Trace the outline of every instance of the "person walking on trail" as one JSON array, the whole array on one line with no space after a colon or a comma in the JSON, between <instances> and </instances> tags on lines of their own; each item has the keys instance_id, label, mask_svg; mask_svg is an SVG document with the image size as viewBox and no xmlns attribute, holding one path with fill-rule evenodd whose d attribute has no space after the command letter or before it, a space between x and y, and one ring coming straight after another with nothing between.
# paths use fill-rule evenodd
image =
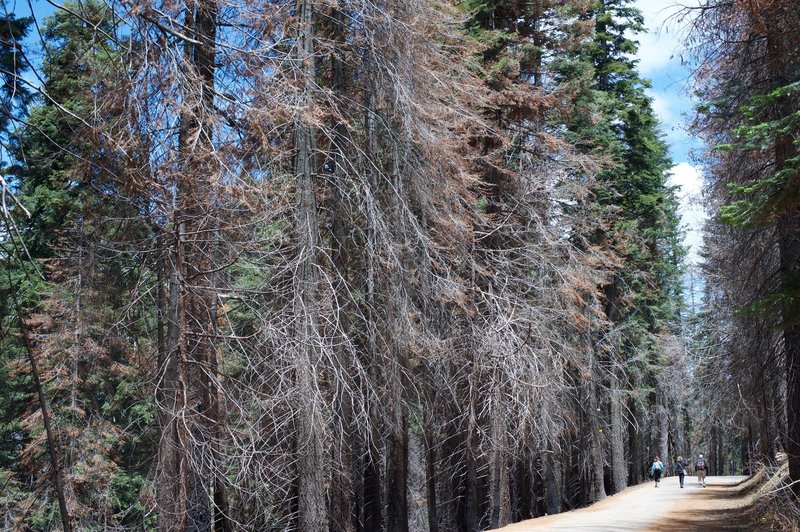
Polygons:
<instances>
[{"instance_id":1,"label":"person walking on trail","mask_svg":"<svg viewBox=\"0 0 800 532\"><path fill-rule=\"evenodd\" d=\"M706 477L707 465L702 453L700 453L694 465L698 480L698 483L702 485L702 487L706 487L705 481Z\"/></svg>"},{"instance_id":2,"label":"person walking on trail","mask_svg":"<svg viewBox=\"0 0 800 532\"><path fill-rule=\"evenodd\" d=\"M664 468L664 464L660 460L660 458L657 454L654 459L650 468L650 475L654 478L655 482L655 487L658 488L662 472Z\"/></svg>"},{"instance_id":3,"label":"person walking on trail","mask_svg":"<svg viewBox=\"0 0 800 532\"><path fill-rule=\"evenodd\" d=\"M687 465L682 456L678 456L675 465L674 469L679 478L680 488L684 488L684 482L686 471L685 469Z\"/></svg>"}]
</instances>

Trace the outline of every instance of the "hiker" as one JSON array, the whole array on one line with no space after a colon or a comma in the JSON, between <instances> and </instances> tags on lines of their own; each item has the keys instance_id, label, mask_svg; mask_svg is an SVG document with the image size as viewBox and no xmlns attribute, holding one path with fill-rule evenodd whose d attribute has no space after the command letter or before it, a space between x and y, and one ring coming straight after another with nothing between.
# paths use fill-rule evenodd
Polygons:
<instances>
[{"instance_id":1,"label":"hiker","mask_svg":"<svg viewBox=\"0 0 800 532\"><path fill-rule=\"evenodd\" d=\"M705 481L707 469L707 465L702 453L700 453L694 465L698 480L698 483L702 485L702 487L706 487Z\"/></svg>"},{"instance_id":2,"label":"hiker","mask_svg":"<svg viewBox=\"0 0 800 532\"><path fill-rule=\"evenodd\" d=\"M654 478L655 482L655 487L658 488L662 472L664 468L663 464L660 460L660 458L657 454L654 459L650 468L650 475Z\"/></svg>"},{"instance_id":3,"label":"hiker","mask_svg":"<svg viewBox=\"0 0 800 532\"><path fill-rule=\"evenodd\" d=\"M679 476L680 488L684 488L684 480L686 473L685 469L687 465L682 456L678 456L674 467L675 473Z\"/></svg>"}]
</instances>

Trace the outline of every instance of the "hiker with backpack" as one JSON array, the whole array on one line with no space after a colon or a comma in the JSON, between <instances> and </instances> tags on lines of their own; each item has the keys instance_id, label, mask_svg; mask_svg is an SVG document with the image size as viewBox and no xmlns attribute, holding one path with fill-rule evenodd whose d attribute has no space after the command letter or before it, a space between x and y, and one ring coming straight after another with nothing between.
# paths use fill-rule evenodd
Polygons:
<instances>
[{"instance_id":1,"label":"hiker with backpack","mask_svg":"<svg viewBox=\"0 0 800 532\"><path fill-rule=\"evenodd\" d=\"M707 465L702 453L700 453L694 465L698 480L698 483L702 485L702 487L706 487L705 481L707 469Z\"/></svg>"},{"instance_id":2,"label":"hiker with backpack","mask_svg":"<svg viewBox=\"0 0 800 532\"><path fill-rule=\"evenodd\" d=\"M658 488L662 472L664 468L664 464L660 460L660 458L657 454L654 459L650 468L650 475L655 481L655 487Z\"/></svg>"},{"instance_id":3,"label":"hiker with backpack","mask_svg":"<svg viewBox=\"0 0 800 532\"><path fill-rule=\"evenodd\" d=\"M680 488L684 488L684 480L686 472L685 468L686 468L687 464L684 460L682 456L678 456L675 465L674 469L676 474L678 475L680 484Z\"/></svg>"}]
</instances>

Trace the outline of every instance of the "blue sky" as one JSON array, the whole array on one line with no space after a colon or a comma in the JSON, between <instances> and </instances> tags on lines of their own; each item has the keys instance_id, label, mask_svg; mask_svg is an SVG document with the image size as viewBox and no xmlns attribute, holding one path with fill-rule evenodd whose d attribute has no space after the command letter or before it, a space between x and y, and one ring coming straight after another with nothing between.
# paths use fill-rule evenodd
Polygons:
<instances>
[{"instance_id":1,"label":"blue sky","mask_svg":"<svg viewBox=\"0 0 800 532\"><path fill-rule=\"evenodd\" d=\"M680 22L676 16L681 8L674 0L636 0L635 5L643 12L648 33L637 38L640 44L638 56L641 75L651 80L652 88L648 92L653 99L653 108L661 121L665 138L669 145L671 156L675 164L672 170L671 183L680 186L681 214L686 231L685 243L689 246L689 259L691 263L697 264L702 238L701 228L706 215L702 205L702 168L694 164L690 158L690 150L700 149L701 142L690 134L687 123L692 113L693 103L690 96L691 71L680 61L686 52L682 42L686 33L686 21ZM698 0L683 1L681 5L697 5Z\"/></svg>"}]
</instances>

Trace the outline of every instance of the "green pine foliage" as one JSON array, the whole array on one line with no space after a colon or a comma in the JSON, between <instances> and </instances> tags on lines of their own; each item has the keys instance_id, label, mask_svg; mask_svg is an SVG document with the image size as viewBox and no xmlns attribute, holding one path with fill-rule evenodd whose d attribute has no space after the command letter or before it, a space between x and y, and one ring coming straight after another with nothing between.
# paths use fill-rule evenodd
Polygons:
<instances>
[{"instance_id":1,"label":"green pine foliage","mask_svg":"<svg viewBox=\"0 0 800 532\"><path fill-rule=\"evenodd\" d=\"M42 69L47 97L35 102L9 145L15 163L6 170L6 178L30 216L15 210L15 232L2 242L7 275L0 279L0 290L3 294L0 375L7 384L0 392L0 429L5 444L0 453L0 469L15 489L8 492L7 503L35 529L43 529L59 519L54 497L36 497L34 493L53 489L38 399L33 392L27 357L21 343L18 310L35 337L34 350L57 433L57 447L63 462L73 525L84 530L115 524L146 525L148 512L141 502L154 435L153 399L142 382L149 373L142 365L153 315L127 302L138 283L148 283L149 275L142 262L128 254L126 242L149 235L138 214L119 189L114 177L121 173L112 152L98 147L96 130L115 117L98 106L121 56L116 44L109 39L116 31L108 8L98 1L67 5L81 17L59 10L41 26L47 53ZM21 307L12 306L12 293Z\"/></svg>"},{"instance_id":2,"label":"green pine foliage","mask_svg":"<svg viewBox=\"0 0 800 532\"><path fill-rule=\"evenodd\" d=\"M781 168L767 174L758 174L743 182L732 182L727 184L733 199L721 208L720 220L739 228L750 229L762 228L769 225L800 204L800 193L793 178L800 172L800 155L795 155L786 159ZM734 129L732 142L716 146L717 150L725 152L738 151L759 155L774 150L776 145L800 129L800 111L794 106L780 105L784 101L797 101L800 97L800 81L778 87L766 94L752 97L747 105L740 109L746 123ZM800 153L800 138L785 141L794 144L794 153ZM774 110L782 110L778 115L774 115ZM707 106L704 112L710 112Z\"/></svg>"},{"instance_id":3,"label":"green pine foliage","mask_svg":"<svg viewBox=\"0 0 800 532\"><path fill-rule=\"evenodd\" d=\"M619 274L626 293L618 310L652 334L668 329L678 316L680 296L680 266L685 253L680 244L679 223L676 193L666 183L672 164L649 98L644 91L650 84L639 76L633 56L637 46L629 35L643 30L641 13L623 0L595 2L587 17L596 21L593 38L556 66L559 78L574 85L577 93L575 114L568 119L568 138L582 150L605 158L605 169L596 176L593 189L595 207L608 223L607 227L598 227L592 239L593 243L610 248L624 260Z\"/></svg>"}]
</instances>

